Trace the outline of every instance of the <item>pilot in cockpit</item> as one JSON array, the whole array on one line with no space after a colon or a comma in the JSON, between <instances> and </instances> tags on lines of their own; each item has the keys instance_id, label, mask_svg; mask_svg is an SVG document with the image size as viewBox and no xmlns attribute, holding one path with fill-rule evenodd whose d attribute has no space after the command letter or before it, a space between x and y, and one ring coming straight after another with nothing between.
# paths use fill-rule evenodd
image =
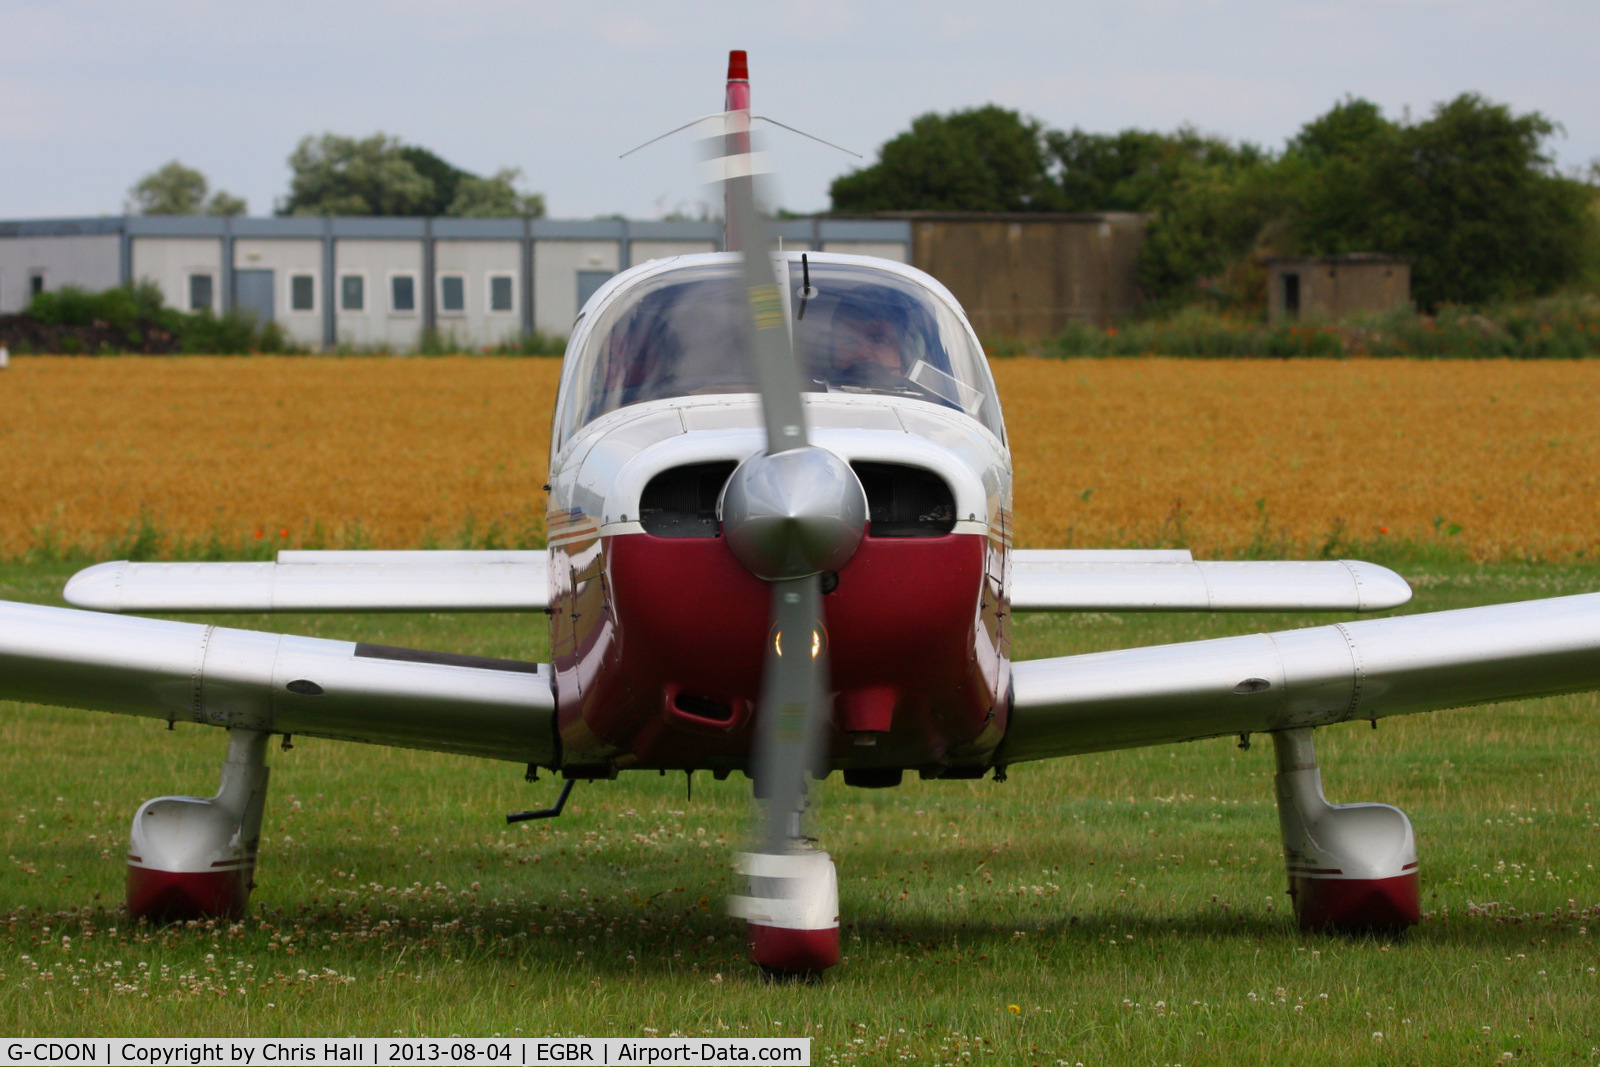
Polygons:
<instances>
[{"instance_id":1,"label":"pilot in cockpit","mask_svg":"<svg viewBox=\"0 0 1600 1067\"><path fill-rule=\"evenodd\" d=\"M897 317L884 313L884 309L851 302L841 302L832 316L828 379L834 385L845 388L871 388L893 383L903 378L905 369L902 347L902 330Z\"/></svg>"}]
</instances>

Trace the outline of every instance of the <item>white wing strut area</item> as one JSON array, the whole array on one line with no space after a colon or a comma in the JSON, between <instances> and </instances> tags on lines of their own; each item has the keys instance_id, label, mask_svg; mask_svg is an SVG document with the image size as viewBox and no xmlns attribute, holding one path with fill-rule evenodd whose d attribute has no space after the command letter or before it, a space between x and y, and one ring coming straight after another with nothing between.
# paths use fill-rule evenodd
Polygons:
<instances>
[{"instance_id":1,"label":"white wing strut area","mask_svg":"<svg viewBox=\"0 0 1600 1067\"><path fill-rule=\"evenodd\" d=\"M443 552L298 552L281 554L277 562L158 563L108 562L77 572L66 585L64 599L76 606L101 612L305 612L542 611L548 604L548 554L542 551L505 553Z\"/></svg>"},{"instance_id":2,"label":"white wing strut area","mask_svg":"<svg viewBox=\"0 0 1600 1067\"><path fill-rule=\"evenodd\" d=\"M550 765L554 758L554 706L549 669L544 665L399 649L162 620L112 617L90 612L0 601L0 699L60 705L226 727L369 742Z\"/></svg>"},{"instance_id":3,"label":"white wing strut area","mask_svg":"<svg viewBox=\"0 0 1600 1067\"><path fill-rule=\"evenodd\" d=\"M996 763L1006 763L1238 733L1280 730L1600 688L1600 592L1582 595L1417 615L1358 621L1314 628L1014 663L1012 719Z\"/></svg>"},{"instance_id":4,"label":"white wing strut area","mask_svg":"<svg viewBox=\"0 0 1600 1067\"><path fill-rule=\"evenodd\" d=\"M1185 558L1150 558L1143 554L1017 550L1011 561L1011 607L1014 612L1092 611L1372 611L1401 606L1411 598L1411 590L1402 577L1385 567L1358 561L1298 562L1198 562Z\"/></svg>"}]
</instances>

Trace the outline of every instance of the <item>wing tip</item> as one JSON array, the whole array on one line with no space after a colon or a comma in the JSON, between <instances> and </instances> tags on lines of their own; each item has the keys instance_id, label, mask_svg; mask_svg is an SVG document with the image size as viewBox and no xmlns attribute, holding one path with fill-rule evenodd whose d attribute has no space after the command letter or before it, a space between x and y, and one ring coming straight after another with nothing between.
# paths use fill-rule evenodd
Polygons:
<instances>
[{"instance_id":1,"label":"wing tip","mask_svg":"<svg viewBox=\"0 0 1600 1067\"><path fill-rule=\"evenodd\" d=\"M120 612L123 607L121 589L123 571L128 561L112 561L94 565L79 571L70 578L64 587L63 596L68 603L83 609L105 612Z\"/></svg>"},{"instance_id":2,"label":"wing tip","mask_svg":"<svg viewBox=\"0 0 1600 1067\"><path fill-rule=\"evenodd\" d=\"M1404 578L1395 571L1377 564L1355 560L1344 560L1344 564L1351 572L1356 581L1359 602L1358 610L1363 612L1390 609L1404 605L1412 599L1413 591Z\"/></svg>"}]
</instances>

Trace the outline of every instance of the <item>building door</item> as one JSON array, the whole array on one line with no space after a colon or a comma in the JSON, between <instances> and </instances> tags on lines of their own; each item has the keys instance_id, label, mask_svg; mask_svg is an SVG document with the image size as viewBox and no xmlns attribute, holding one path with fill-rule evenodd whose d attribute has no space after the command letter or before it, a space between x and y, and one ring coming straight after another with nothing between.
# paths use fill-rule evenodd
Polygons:
<instances>
[{"instance_id":1,"label":"building door","mask_svg":"<svg viewBox=\"0 0 1600 1067\"><path fill-rule=\"evenodd\" d=\"M578 297L578 306L580 311L591 297L613 276L615 272L600 270L578 270L577 275Z\"/></svg>"},{"instance_id":2,"label":"building door","mask_svg":"<svg viewBox=\"0 0 1600 1067\"><path fill-rule=\"evenodd\" d=\"M1300 310L1300 276L1296 273L1284 273L1283 278L1283 303L1285 314L1291 317L1297 316Z\"/></svg>"},{"instance_id":3,"label":"building door","mask_svg":"<svg viewBox=\"0 0 1600 1067\"><path fill-rule=\"evenodd\" d=\"M252 314L260 323L274 320L274 272L268 269L235 270L233 277L233 306L235 310Z\"/></svg>"}]
</instances>

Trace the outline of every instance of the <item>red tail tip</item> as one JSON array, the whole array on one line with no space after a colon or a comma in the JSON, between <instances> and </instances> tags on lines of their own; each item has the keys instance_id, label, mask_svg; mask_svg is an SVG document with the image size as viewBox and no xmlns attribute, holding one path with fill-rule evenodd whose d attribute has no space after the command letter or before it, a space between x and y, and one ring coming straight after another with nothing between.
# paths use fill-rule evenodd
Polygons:
<instances>
[{"instance_id":1,"label":"red tail tip","mask_svg":"<svg viewBox=\"0 0 1600 1067\"><path fill-rule=\"evenodd\" d=\"M731 50L729 54L728 81L749 81L747 54L746 50Z\"/></svg>"}]
</instances>

